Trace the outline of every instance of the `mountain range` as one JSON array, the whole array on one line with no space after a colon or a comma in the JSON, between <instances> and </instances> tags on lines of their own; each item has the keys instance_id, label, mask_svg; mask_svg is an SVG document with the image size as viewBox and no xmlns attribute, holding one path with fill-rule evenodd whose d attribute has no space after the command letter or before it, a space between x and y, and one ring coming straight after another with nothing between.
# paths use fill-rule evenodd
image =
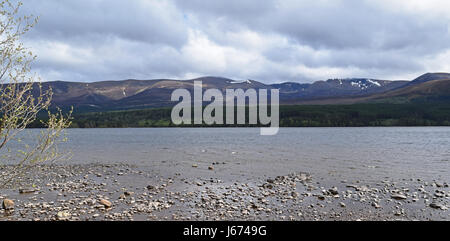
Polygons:
<instances>
[{"instance_id":1,"label":"mountain range","mask_svg":"<svg viewBox=\"0 0 450 241\"><path fill-rule=\"evenodd\" d=\"M280 89L280 104L347 104L373 102L408 102L416 100L426 100L437 99L450 100L450 73L427 73L413 80L398 80L394 81L363 78L331 79L324 81L317 81L313 83L304 83L288 82L277 84L266 84L253 80L238 81L220 77L205 77L188 80L156 79L152 80L138 80L132 79L120 81L106 81L87 83L60 81L46 82L42 83L44 89L52 87L53 92L52 104L64 108L71 106L78 110L91 111L118 110L170 106L176 103L170 101L173 90L181 88L193 91L194 81L202 81L204 89L213 88L223 91L227 89Z\"/></svg>"}]
</instances>

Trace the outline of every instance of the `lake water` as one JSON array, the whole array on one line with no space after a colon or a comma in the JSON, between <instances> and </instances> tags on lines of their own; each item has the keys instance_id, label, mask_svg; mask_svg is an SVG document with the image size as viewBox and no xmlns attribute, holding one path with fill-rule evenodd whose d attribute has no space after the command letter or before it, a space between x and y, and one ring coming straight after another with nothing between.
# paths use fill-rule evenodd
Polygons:
<instances>
[{"instance_id":1,"label":"lake water","mask_svg":"<svg viewBox=\"0 0 450 241\"><path fill-rule=\"evenodd\" d=\"M127 163L153 169L163 173L189 173L193 163L198 163L200 168L207 167L214 162L221 162L216 168L216 175L251 178L257 176L285 175L291 172L307 172L323 178L331 177L346 180L363 179L367 181L387 178L404 179L417 178L433 180L437 179L450 182L450 127L391 127L389 128L281 128L277 136L259 136L259 128L184 128L114 129L67 129L69 141L61 145L62 150L73 152L73 157L68 163L74 164L95 163ZM39 130L28 130L34 132Z\"/></svg>"}]
</instances>

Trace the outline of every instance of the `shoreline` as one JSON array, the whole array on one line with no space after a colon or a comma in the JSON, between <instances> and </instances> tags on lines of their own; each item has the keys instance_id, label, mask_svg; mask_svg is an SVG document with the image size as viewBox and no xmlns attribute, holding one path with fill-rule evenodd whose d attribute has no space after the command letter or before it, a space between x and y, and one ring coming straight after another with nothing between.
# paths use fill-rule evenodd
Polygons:
<instances>
[{"instance_id":1,"label":"shoreline","mask_svg":"<svg viewBox=\"0 0 450 241\"><path fill-rule=\"evenodd\" d=\"M0 189L0 200L9 199L14 202L14 209L8 210L0 208L0 221L11 220L41 221L62 220L78 221L91 220L149 220L154 221L181 220L272 221L317 221L328 220L333 221L362 220L449 220L450 192L449 183L416 179L404 180L380 180L376 183L367 184L362 181L350 182L343 180L331 182L300 171L280 176L254 178L250 180L234 176L224 181L213 177L217 170L216 165L191 167L195 170L201 169L212 173L212 177L199 177L184 175L180 173L166 174L157 173L151 167L135 166L128 164L81 164L77 165L41 165L30 170L25 177L5 188ZM15 166L0 166L0 180L4 180L4 175Z\"/></svg>"}]
</instances>

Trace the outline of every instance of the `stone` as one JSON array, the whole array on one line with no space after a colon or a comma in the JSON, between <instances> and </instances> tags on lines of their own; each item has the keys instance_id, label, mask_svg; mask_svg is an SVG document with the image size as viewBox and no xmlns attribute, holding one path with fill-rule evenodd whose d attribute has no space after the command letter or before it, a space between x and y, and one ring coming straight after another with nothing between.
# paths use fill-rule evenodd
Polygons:
<instances>
[{"instance_id":1,"label":"stone","mask_svg":"<svg viewBox=\"0 0 450 241\"><path fill-rule=\"evenodd\" d=\"M402 194L395 194L390 196L392 197L390 198L397 200L404 200L408 198L404 195Z\"/></svg>"},{"instance_id":2,"label":"stone","mask_svg":"<svg viewBox=\"0 0 450 241\"><path fill-rule=\"evenodd\" d=\"M198 165L197 164L193 164L192 167L194 168L198 168Z\"/></svg>"},{"instance_id":3,"label":"stone","mask_svg":"<svg viewBox=\"0 0 450 241\"><path fill-rule=\"evenodd\" d=\"M214 170L214 167L213 166L209 166L208 169L210 170Z\"/></svg>"},{"instance_id":4,"label":"stone","mask_svg":"<svg viewBox=\"0 0 450 241\"><path fill-rule=\"evenodd\" d=\"M437 209L446 210L449 209L445 206L439 203L431 203L429 206L432 208Z\"/></svg>"},{"instance_id":5,"label":"stone","mask_svg":"<svg viewBox=\"0 0 450 241\"><path fill-rule=\"evenodd\" d=\"M57 213L57 219L63 221L61 220L66 220L72 215L69 212L65 211L61 211Z\"/></svg>"},{"instance_id":6,"label":"stone","mask_svg":"<svg viewBox=\"0 0 450 241\"><path fill-rule=\"evenodd\" d=\"M102 199L98 202L106 208L108 208L112 207L112 203L109 201L105 199Z\"/></svg>"},{"instance_id":7,"label":"stone","mask_svg":"<svg viewBox=\"0 0 450 241\"><path fill-rule=\"evenodd\" d=\"M377 209L381 208L381 207L377 202L373 202L372 205L374 207Z\"/></svg>"},{"instance_id":8,"label":"stone","mask_svg":"<svg viewBox=\"0 0 450 241\"><path fill-rule=\"evenodd\" d=\"M4 198L3 203L2 205L3 209L7 210L11 210L14 209L14 201L9 199L5 199Z\"/></svg>"},{"instance_id":9,"label":"stone","mask_svg":"<svg viewBox=\"0 0 450 241\"><path fill-rule=\"evenodd\" d=\"M445 196L445 194L439 193L435 193L434 196L440 198L446 197Z\"/></svg>"},{"instance_id":10,"label":"stone","mask_svg":"<svg viewBox=\"0 0 450 241\"><path fill-rule=\"evenodd\" d=\"M366 186L361 186L357 188L357 191L364 192L368 192L371 190Z\"/></svg>"},{"instance_id":11,"label":"stone","mask_svg":"<svg viewBox=\"0 0 450 241\"><path fill-rule=\"evenodd\" d=\"M343 208L347 207L346 206L346 204L342 202L340 202L340 206Z\"/></svg>"},{"instance_id":12,"label":"stone","mask_svg":"<svg viewBox=\"0 0 450 241\"><path fill-rule=\"evenodd\" d=\"M130 196L134 194L133 192L125 191L124 194L126 196Z\"/></svg>"},{"instance_id":13,"label":"stone","mask_svg":"<svg viewBox=\"0 0 450 241\"><path fill-rule=\"evenodd\" d=\"M331 188L327 191L333 195L338 195L339 193L337 187L332 187L334 188Z\"/></svg>"},{"instance_id":14,"label":"stone","mask_svg":"<svg viewBox=\"0 0 450 241\"><path fill-rule=\"evenodd\" d=\"M19 189L19 193L22 194L28 194L36 192L38 190L32 189Z\"/></svg>"}]
</instances>

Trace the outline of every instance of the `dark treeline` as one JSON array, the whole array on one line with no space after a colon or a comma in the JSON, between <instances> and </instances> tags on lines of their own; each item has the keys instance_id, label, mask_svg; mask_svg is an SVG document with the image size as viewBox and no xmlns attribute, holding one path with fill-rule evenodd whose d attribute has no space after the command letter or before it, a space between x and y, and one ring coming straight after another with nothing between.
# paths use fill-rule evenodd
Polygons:
<instances>
[{"instance_id":1,"label":"dark treeline","mask_svg":"<svg viewBox=\"0 0 450 241\"><path fill-rule=\"evenodd\" d=\"M444 103L410 103L406 104L365 104L343 105L290 105L280 106L280 127L342 127L377 126L450 126L450 104ZM74 114L72 128L116 128L139 127L175 127L171 120L171 108L159 108L153 109L82 113ZM31 127L42 127L38 120ZM231 126L259 126L261 125L233 125ZM197 125L182 125L184 127L199 126ZM228 126L230 125L214 125L215 127ZM248 107L246 113L248 117Z\"/></svg>"}]
</instances>

